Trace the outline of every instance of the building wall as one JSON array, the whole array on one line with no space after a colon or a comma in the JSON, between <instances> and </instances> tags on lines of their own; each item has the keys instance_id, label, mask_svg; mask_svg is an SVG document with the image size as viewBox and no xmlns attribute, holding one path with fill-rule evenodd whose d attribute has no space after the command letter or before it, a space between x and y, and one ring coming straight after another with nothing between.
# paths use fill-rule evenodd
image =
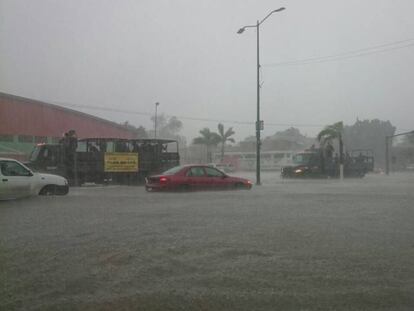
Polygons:
<instances>
[{"instance_id":1,"label":"building wall","mask_svg":"<svg viewBox=\"0 0 414 311\"><path fill-rule=\"evenodd\" d=\"M36 143L57 143L64 133L72 129L76 130L78 138L99 138L103 137L112 138L135 138L136 134L119 124L87 114L77 111L46 103L3 93L0 93L0 157L12 157L20 159L26 158Z\"/></svg>"}]
</instances>

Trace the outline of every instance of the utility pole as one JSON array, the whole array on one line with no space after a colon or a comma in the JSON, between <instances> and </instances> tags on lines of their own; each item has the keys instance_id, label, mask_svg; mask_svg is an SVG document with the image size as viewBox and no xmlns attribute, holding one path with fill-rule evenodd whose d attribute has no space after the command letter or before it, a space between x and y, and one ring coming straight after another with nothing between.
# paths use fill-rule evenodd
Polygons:
<instances>
[{"instance_id":1,"label":"utility pole","mask_svg":"<svg viewBox=\"0 0 414 311\"><path fill-rule=\"evenodd\" d=\"M264 18L260 22L258 19L256 25L248 25L241 28L237 31L238 34L242 34L246 28L256 28L257 34L257 86L256 84L257 90L257 108L256 131L256 185L261 185L260 166L261 165L260 161L261 155L260 157L261 147L261 136L260 131L263 130L263 121L260 120L260 65L259 34L260 26L268 17L274 13L279 12L286 9L283 7L272 11Z\"/></svg>"},{"instance_id":2,"label":"utility pole","mask_svg":"<svg viewBox=\"0 0 414 311\"><path fill-rule=\"evenodd\" d=\"M256 132L256 185L261 185L261 176L260 172L261 166L260 167L261 151L261 135L260 130L261 132L260 115L260 56L259 45L259 28L260 24L258 20L256 26L257 32L257 86L257 109Z\"/></svg>"},{"instance_id":3,"label":"utility pole","mask_svg":"<svg viewBox=\"0 0 414 311\"><path fill-rule=\"evenodd\" d=\"M386 136L385 139L385 167L386 175L389 175L389 141L391 137L392 136Z\"/></svg>"},{"instance_id":4,"label":"utility pole","mask_svg":"<svg viewBox=\"0 0 414 311\"><path fill-rule=\"evenodd\" d=\"M155 105L155 112L154 127L154 137L156 140L157 134L157 107L159 106L159 102L156 102Z\"/></svg>"}]
</instances>

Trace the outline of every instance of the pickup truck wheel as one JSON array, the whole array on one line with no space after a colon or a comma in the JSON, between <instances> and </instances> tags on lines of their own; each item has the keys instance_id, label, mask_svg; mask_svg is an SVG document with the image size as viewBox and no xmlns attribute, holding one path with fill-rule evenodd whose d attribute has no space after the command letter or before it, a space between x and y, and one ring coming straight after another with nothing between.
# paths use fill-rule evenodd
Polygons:
<instances>
[{"instance_id":1,"label":"pickup truck wheel","mask_svg":"<svg viewBox=\"0 0 414 311\"><path fill-rule=\"evenodd\" d=\"M67 195L69 192L69 186L60 186L58 187L57 188L55 194L58 195Z\"/></svg>"},{"instance_id":2,"label":"pickup truck wheel","mask_svg":"<svg viewBox=\"0 0 414 311\"><path fill-rule=\"evenodd\" d=\"M64 195L68 194L69 190L69 186L68 185L64 186L52 185L46 185L40 190L39 195Z\"/></svg>"},{"instance_id":3,"label":"pickup truck wheel","mask_svg":"<svg viewBox=\"0 0 414 311\"><path fill-rule=\"evenodd\" d=\"M55 195L57 192L56 186L54 185L47 185L43 187L39 193L39 195Z\"/></svg>"}]
</instances>

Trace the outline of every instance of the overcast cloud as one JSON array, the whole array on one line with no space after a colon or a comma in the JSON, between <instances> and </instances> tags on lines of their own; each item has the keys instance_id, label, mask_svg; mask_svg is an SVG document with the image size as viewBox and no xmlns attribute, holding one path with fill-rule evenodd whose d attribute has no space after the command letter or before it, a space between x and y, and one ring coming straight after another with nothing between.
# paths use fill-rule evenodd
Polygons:
<instances>
[{"instance_id":1,"label":"overcast cloud","mask_svg":"<svg viewBox=\"0 0 414 311\"><path fill-rule=\"evenodd\" d=\"M183 117L254 122L256 117L256 29L247 29L241 36L235 32L244 25L254 24L272 10L284 6L287 10L273 15L262 25L260 29L262 74L262 118L265 122L264 137L287 127L278 124L292 124L308 135L314 135L324 125L341 120L352 125L356 118L389 120L400 130L413 130L413 117L414 46L409 46L414 40L414 2L409 0L327 0L301 1L167 0L112 1L0 0L0 91L55 103L101 107L140 112L145 115L82 108L80 110L118 122L127 121L137 126L152 127L149 114L154 112L154 102L160 102L159 113L178 116L184 123L183 133L190 138L196 136L199 129L205 126L215 129L218 122L205 122L190 120ZM334 61L289 66L285 65L270 66L277 63L337 54L405 40L406 47L390 45L391 50ZM239 140L254 133L254 125L225 123L226 127L233 126Z\"/></svg>"}]
</instances>

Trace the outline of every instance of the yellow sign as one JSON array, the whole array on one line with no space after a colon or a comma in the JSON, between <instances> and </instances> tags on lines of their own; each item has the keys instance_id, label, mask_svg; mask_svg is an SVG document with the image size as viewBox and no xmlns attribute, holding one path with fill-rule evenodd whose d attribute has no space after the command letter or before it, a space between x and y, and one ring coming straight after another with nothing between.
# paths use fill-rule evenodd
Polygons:
<instances>
[{"instance_id":1,"label":"yellow sign","mask_svg":"<svg viewBox=\"0 0 414 311\"><path fill-rule=\"evenodd\" d=\"M138 153L105 153L104 160L104 172L138 172Z\"/></svg>"}]
</instances>

